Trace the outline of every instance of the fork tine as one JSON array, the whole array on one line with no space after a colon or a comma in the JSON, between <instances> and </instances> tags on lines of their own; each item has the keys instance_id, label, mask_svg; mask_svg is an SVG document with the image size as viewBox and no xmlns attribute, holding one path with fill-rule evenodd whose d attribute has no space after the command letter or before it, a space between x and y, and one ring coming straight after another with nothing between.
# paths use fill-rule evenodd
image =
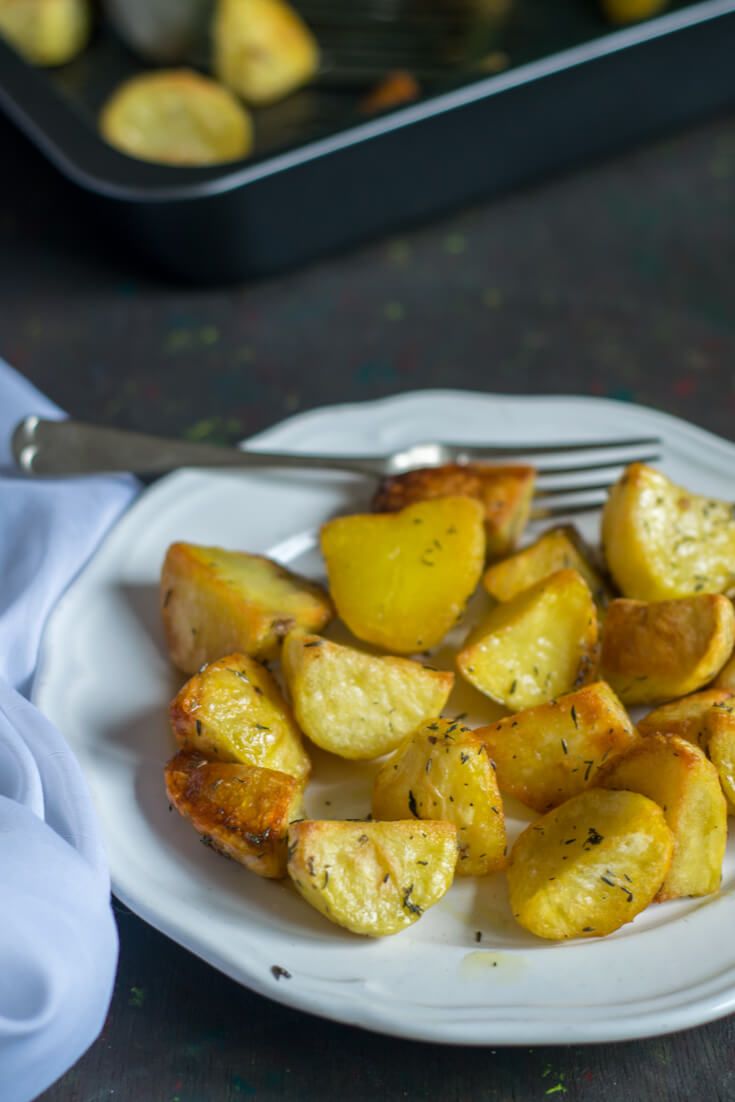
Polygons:
<instances>
[{"instance_id":1,"label":"fork tine","mask_svg":"<svg viewBox=\"0 0 735 1102\"><path fill-rule=\"evenodd\" d=\"M606 503L607 495L599 495L596 497L583 502L555 503L548 506L533 507L530 514L530 521L536 521L545 520L598 511Z\"/></svg>"},{"instance_id":2,"label":"fork tine","mask_svg":"<svg viewBox=\"0 0 735 1102\"><path fill-rule=\"evenodd\" d=\"M468 461L512 456L528 458L561 455L578 452L604 452L628 450L636 448L656 449L661 447L661 439L656 437L631 437L612 440L577 441L554 444L519 444L491 446L454 444L449 446Z\"/></svg>"},{"instance_id":3,"label":"fork tine","mask_svg":"<svg viewBox=\"0 0 735 1102\"><path fill-rule=\"evenodd\" d=\"M592 471L601 471L607 469L621 469L633 462L650 463L661 460L661 452L649 452L637 455L633 458L616 458L597 462L576 464L569 466L549 466L537 467L537 473L539 477L561 475L586 473Z\"/></svg>"}]
</instances>

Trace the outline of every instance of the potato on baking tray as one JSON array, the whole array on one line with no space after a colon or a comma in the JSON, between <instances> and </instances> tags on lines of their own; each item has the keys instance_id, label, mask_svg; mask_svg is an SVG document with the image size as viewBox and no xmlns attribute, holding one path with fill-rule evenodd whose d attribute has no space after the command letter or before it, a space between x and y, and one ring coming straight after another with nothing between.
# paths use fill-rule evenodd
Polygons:
<instances>
[{"instance_id":1,"label":"potato on baking tray","mask_svg":"<svg viewBox=\"0 0 735 1102\"><path fill-rule=\"evenodd\" d=\"M257 105L268 104L284 97L311 79L319 67L319 51L316 39L298 12L284 0L217 0L212 29L214 71L218 79L248 102Z\"/></svg>"},{"instance_id":2,"label":"potato on baking tray","mask_svg":"<svg viewBox=\"0 0 735 1102\"><path fill-rule=\"evenodd\" d=\"M576 570L560 570L497 606L472 630L457 656L457 666L463 677L483 693L515 712L548 701L591 680L595 669L598 633L596 608L587 584Z\"/></svg>"},{"instance_id":3,"label":"potato on baking tray","mask_svg":"<svg viewBox=\"0 0 735 1102\"><path fill-rule=\"evenodd\" d=\"M459 721L442 718L424 724L383 764L374 782L372 805L373 817L378 820L401 820L411 816L421 820L441 820L457 825L459 853L456 872L462 875L483 875L505 867L506 837L503 807L493 766L482 739Z\"/></svg>"},{"instance_id":4,"label":"potato on baking tray","mask_svg":"<svg viewBox=\"0 0 735 1102\"><path fill-rule=\"evenodd\" d=\"M291 823L288 835L288 872L297 889L305 900L331 921L355 933L375 937L394 934L414 923L446 893L453 880L457 856L457 829L452 823L413 821L380 822L356 821L306 821Z\"/></svg>"},{"instance_id":5,"label":"potato on baking tray","mask_svg":"<svg viewBox=\"0 0 735 1102\"><path fill-rule=\"evenodd\" d=\"M454 682L454 675L450 672L437 670L405 658L372 655L297 630L287 635L282 652L282 666L294 713L301 730L315 743L324 749L348 759L371 759L394 749L423 722L438 715L446 703Z\"/></svg>"},{"instance_id":6,"label":"potato on baking tray","mask_svg":"<svg viewBox=\"0 0 735 1102\"><path fill-rule=\"evenodd\" d=\"M731 504L694 494L673 483L663 473L638 462L630 466L611 490L602 515L602 536L603 550L609 570L624 596L645 601L658 601L700 594L724 592L735 584L735 517Z\"/></svg>"},{"instance_id":7,"label":"potato on baking tray","mask_svg":"<svg viewBox=\"0 0 735 1102\"><path fill-rule=\"evenodd\" d=\"M535 468L528 466L495 466L479 464L448 464L439 467L417 469L386 478L380 484L372 502L373 510L377 512L392 512L404 508L408 505L442 496L460 495L475 498L483 505L488 556L493 559L506 554L513 549L528 522L535 483Z\"/></svg>"},{"instance_id":8,"label":"potato on baking tray","mask_svg":"<svg viewBox=\"0 0 735 1102\"><path fill-rule=\"evenodd\" d=\"M634 745L637 737L627 712L606 682L596 682L570 694L502 719L475 732L483 740L495 765L499 788L539 812L544 812L582 791L599 783L600 772L606 765L620 757Z\"/></svg>"},{"instance_id":9,"label":"potato on baking tray","mask_svg":"<svg viewBox=\"0 0 735 1102\"><path fill-rule=\"evenodd\" d=\"M185 684L170 704L169 711L173 732L180 745L208 757L226 761L236 761L279 771L304 779L310 771L310 761L303 745L301 734L275 680L265 667L246 655L232 654L206 666Z\"/></svg>"},{"instance_id":10,"label":"potato on baking tray","mask_svg":"<svg viewBox=\"0 0 735 1102\"><path fill-rule=\"evenodd\" d=\"M641 793L660 805L674 837L674 851L671 866L657 895L659 901L685 896L699 896L717 891L720 885L727 830L727 809L716 769L699 748L679 737L654 734L643 738L627 755L613 764L600 780L602 787Z\"/></svg>"},{"instance_id":11,"label":"potato on baking tray","mask_svg":"<svg viewBox=\"0 0 735 1102\"><path fill-rule=\"evenodd\" d=\"M269 878L286 877L288 824L301 813L303 783L292 776L276 771L240 763L211 761L192 751L180 751L167 764L165 770L166 788L170 802L193 826L211 848L233 859L259 875Z\"/></svg>"},{"instance_id":12,"label":"potato on baking tray","mask_svg":"<svg viewBox=\"0 0 735 1102\"><path fill-rule=\"evenodd\" d=\"M730 813L735 815L735 696L729 691L718 689L708 689L660 707L650 713L637 723L637 728L641 735L659 734L680 736L703 750L717 770Z\"/></svg>"},{"instance_id":13,"label":"potato on baking tray","mask_svg":"<svg viewBox=\"0 0 735 1102\"><path fill-rule=\"evenodd\" d=\"M598 570L594 567L592 553L585 545L578 531L571 524L548 529L531 544L512 555L490 566L483 576L483 584L488 593L498 601L506 601L560 569L574 569L584 578L598 607L604 607L609 596L606 584Z\"/></svg>"},{"instance_id":14,"label":"potato on baking tray","mask_svg":"<svg viewBox=\"0 0 735 1102\"><path fill-rule=\"evenodd\" d=\"M399 654L417 653L437 644L462 614L467 601L476 588L484 564L485 542L482 505L468 497L447 496L420 502L393 513L340 516L322 525L321 544L327 568L330 593L339 614L355 636Z\"/></svg>"},{"instance_id":15,"label":"potato on baking tray","mask_svg":"<svg viewBox=\"0 0 735 1102\"><path fill-rule=\"evenodd\" d=\"M277 656L283 637L296 625L313 632L321 630L332 616L332 604L320 586L297 575L264 556L177 541L168 548L162 570L160 590L161 610L168 647L173 663L187 673L194 673L203 664L237 651L264 660Z\"/></svg>"},{"instance_id":16,"label":"potato on baking tray","mask_svg":"<svg viewBox=\"0 0 735 1102\"><path fill-rule=\"evenodd\" d=\"M674 845L672 833L659 806L653 800L632 791L614 792L595 787L573 797L528 826L512 846L507 872L511 909L519 924L538 936L556 941L576 937L596 937L609 934L637 916L657 896L671 863Z\"/></svg>"},{"instance_id":17,"label":"potato on baking tray","mask_svg":"<svg viewBox=\"0 0 735 1102\"><path fill-rule=\"evenodd\" d=\"M129 78L116 89L103 107L100 117L100 131L108 143L123 152L140 160L177 165L206 165L237 160L250 153L253 142L253 129L249 113L227 88L194 70L176 69L145 72Z\"/></svg>"},{"instance_id":18,"label":"potato on baking tray","mask_svg":"<svg viewBox=\"0 0 735 1102\"><path fill-rule=\"evenodd\" d=\"M616 599L609 604L603 630L600 663L600 675L608 681L624 703L630 705L659 703L694 692L712 680L722 667L732 651L735 638L735 615L732 604L726 597L716 594L703 594L697 596L666 601L650 602L626 599Z\"/></svg>"},{"instance_id":19,"label":"potato on baking tray","mask_svg":"<svg viewBox=\"0 0 735 1102\"><path fill-rule=\"evenodd\" d=\"M90 0L0 0L0 37L4 38L31 64L42 66L53 66L63 64L70 60L84 48L90 35L92 20Z\"/></svg>"}]
</instances>

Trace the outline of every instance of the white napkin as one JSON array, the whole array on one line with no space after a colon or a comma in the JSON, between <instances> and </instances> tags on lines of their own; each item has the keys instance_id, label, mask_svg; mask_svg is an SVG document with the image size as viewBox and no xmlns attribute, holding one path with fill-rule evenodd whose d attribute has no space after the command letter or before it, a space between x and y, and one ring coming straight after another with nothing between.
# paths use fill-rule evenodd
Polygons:
<instances>
[{"instance_id":1,"label":"white napkin","mask_svg":"<svg viewBox=\"0 0 735 1102\"><path fill-rule=\"evenodd\" d=\"M136 482L127 476L35 481L15 473L9 447L10 434L17 421L31 412L57 418L61 413L21 377L0 360L0 1099L4 1102L31 1102L86 1051L102 1028L112 992L117 958L117 934L109 902L110 883L97 823L80 769L60 733L22 696L30 691L42 631L50 609L136 493Z\"/></svg>"}]
</instances>

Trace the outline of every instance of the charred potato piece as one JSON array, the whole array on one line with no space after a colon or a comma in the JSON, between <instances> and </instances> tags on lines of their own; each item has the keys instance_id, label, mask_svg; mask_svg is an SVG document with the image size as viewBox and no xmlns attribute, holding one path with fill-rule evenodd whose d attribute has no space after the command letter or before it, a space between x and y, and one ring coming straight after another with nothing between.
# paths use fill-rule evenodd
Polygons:
<instances>
[{"instance_id":1,"label":"charred potato piece","mask_svg":"<svg viewBox=\"0 0 735 1102\"><path fill-rule=\"evenodd\" d=\"M604 607L609 596L605 582L592 563L592 555L574 526L561 526L547 530L533 543L505 559L490 566L483 577L483 585L490 595L499 601L508 601L524 590L561 569L574 569L584 578L598 607Z\"/></svg>"},{"instance_id":2,"label":"charred potato piece","mask_svg":"<svg viewBox=\"0 0 735 1102\"><path fill-rule=\"evenodd\" d=\"M284 640L282 666L297 721L303 732L321 748L348 759L371 759L394 749L423 722L438 715L446 703L454 682L453 673L426 668L419 663L403 658L374 656L295 630Z\"/></svg>"},{"instance_id":3,"label":"charred potato piece","mask_svg":"<svg viewBox=\"0 0 735 1102\"><path fill-rule=\"evenodd\" d=\"M488 557L495 558L506 554L514 548L528 521L535 482L535 469L528 466L493 466L478 464L450 464L439 467L418 469L383 479L371 504L375 512L392 512L418 502L442 496L466 496L474 498L482 504L484 511Z\"/></svg>"},{"instance_id":4,"label":"charred potato piece","mask_svg":"<svg viewBox=\"0 0 735 1102\"><path fill-rule=\"evenodd\" d=\"M269 878L286 877L288 823L300 814L303 786L296 778L277 771L237 763L211 762L195 752L181 751L167 765L165 771L166 788L170 802L193 826L210 848L233 859L259 875Z\"/></svg>"},{"instance_id":5,"label":"charred potato piece","mask_svg":"<svg viewBox=\"0 0 735 1102\"><path fill-rule=\"evenodd\" d=\"M646 601L657 601L728 590L735 582L735 518L731 504L693 494L673 483L660 472L640 463L630 466L611 490L601 518L603 550L609 570L624 596Z\"/></svg>"},{"instance_id":6,"label":"charred potato piece","mask_svg":"<svg viewBox=\"0 0 735 1102\"><path fill-rule=\"evenodd\" d=\"M633 919L657 896L672 861L673 839L663 813L654 801L630 791L611 792L596 788L573 797L526 828L512 848L507 872L511 907L517 922L537 936L553 940L608 935Z\"/></svg>"},{"instance_id":7,"label":"charred potato piece","mask_svg":"<svg viewBox=\"0 0 735 1102\"><path fill-rule=\"evenodd\" d=\"M212 29L215 76L247 102L257 105L268 104L284 97L311 79L319 67L319 52L316 39L296 10L283 0L218 0Z\"/></svg>"},{"instance_id":8,"label":"charred potato piece","mask_svg":"<svg viewBox=\"0 0 735 1102\"><path fill-rule=\"evenodd\" d=\"M506 835L502 802L491 761L481 738L459 722L446 719L439 719L424 725L381 767L374 784L372 808L374 818L380 820L401 820L411 816L424 820L441 820L457 825L459 850L456 874L483 875L505 867Z\"/></svg>"},{"instance_id":9,"label":"charred potato piece","mask_svg":"<svg viewBox=\"0 0 735 1102\"><path fill-rule=\"evenodd\" d=\"M343 516L327 522L321 530L321 546L326 561L330 591L339 614L355 636L402 655L421 651L438 644L462 613L479 580L484 563L485 544L482 505L467 497L447 497L417 503L393 514Z\"/></svg>"},{"instance_id":10,"label":"charred potato piece","mask_svg":"<svg viewBox=\"0 0 735 1102\"><path fill-rule=\"evenodd\" d=\"M630 705L658 703L694 692L712 680L730 655L735 637L735 614L731 602L722 595L709 594L671 601L647 602L624 599L614 600L608 607L603 633L600 666L601 676L608 681L624 703Z\"/></svg>"},{"instance_id":11,"label":"charred potato piece","mask_svg":"<svg viewBox=\"0 0 735 1102\"><path fill-rule=\"evenodd\" d=\"M674 837L674 853L670 868L657 895L659 901L685 896L700 896L717 891L720 885L727 830L727 809L716 769L699 748L679 737L655 734L642 739L625 757L613 765L600 782L603 787L642 793L661 806Z\"/></svg>"},{"instance_id":12,"label":"charred potato piece","mask_svg":"<svg viewBox=\"0 0 735 1102\"><path fill-rule=\"evenodd\" d=\"M182 748L195 751L207 757L259 766L303 778L310 772L310 762L302 743L301 735L273 677L261 664L245 655L233 654L208 665L186 683L171 703L169 710L173 733Z\"/></svg>"},{"instance_id":13,"label":"charred potato piece","mask_svg":"<svg viewBox=\"0 0 735 1102\"><path fill-rule=\"evenodd\" d=\"M625 710L607 683L597 682L553 701L505 718L476 732L482 738L495 765L500 789L537 811L545 812L584 790L598 785L600 772L606 765L620 757L634 745L637 735Z\"/></svg>"},{"instance_id":14,"label":"charred potato piece","mask_svg":"<svg viewBox=\"0 0 735 1102\"><path fill-rule=\"evenodd\" d=\"M89 0L0 0L0 36L7 40L29 63L40 66L54 66L66 63L79 53L87 43L91 28L91 8Z\"/></svg>"},{"instance_id":15,"label":"charred potato piece","mask_svg":"<svg viewBox=\"0 0 735 1102\"><path fill-rule=\"evenodd\" d=\"M294 823L289 827L288 872L302 897L331 921L355 933L375 937L393 934L413 924L446 893L453 880L457 855L457 833L455 825L446 822L412 822L305 821Z\"/></svg>"},{"instance_id":16,"label":"charred potato piece","mask_svg":"<svg viewBox=\"0 0 735 1102\"><path fill-rule=\"evenodd\" d=\"M497 605L470 634L457 657L457 666L463 676L481 692L514 711L520 711L548 701L589 681L594 672L598 634L596 609L589 589L583 578L575 570L561 570L518 594L511 600Z\"/></svg>"},{"instance_id":17,"label":"charred potato piece","mask_svg":"<svg viewBox=\"0 0 735 1102\"><path fill-rule=\"evenodd\" d=\"M320 631L332 616L331 602L321 588L263 556L180 542L169 546L163 566L160 589L162 618L171 659L177 667L187 673L193 673L205 663L239 651L262 660L277 657L282 638L296 625L311 631Z\"/></svg>"},{"instance_id":18,"label":"charred potato piece","mask_svg":"<svg viewBox=\"0 0 735 1102\"><path fill-rule=\"evenodd\" d=\"M250 153L253 142L252 122L248 113L229 91L216 82L192 70L177 69L148 72L132 77L119 86L104 106L100 118L100 130L106 142L125 153L140 160L176 165L206 165L236 160Z\"/></svg>"},{"instance_id":19,"label":"charred potato piece","mask_svg":"<svg viewBox=\"0 0 735 1102\"><path fill-rule=\"evenodd\" d=\"M690 696L654 710L638 723L638 730L643 735L659 733L666 735L677 735L698 746L705 752L717 770L728 805L729 814L735 814L735 698L728 690L710 689Z\"/></svg>"}]
</instances>

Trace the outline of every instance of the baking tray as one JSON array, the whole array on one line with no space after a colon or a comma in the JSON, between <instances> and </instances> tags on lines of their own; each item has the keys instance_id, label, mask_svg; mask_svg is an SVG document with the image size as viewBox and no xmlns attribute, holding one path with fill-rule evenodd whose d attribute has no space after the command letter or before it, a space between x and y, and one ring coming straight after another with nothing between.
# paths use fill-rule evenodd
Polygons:
<instances>
[{"instance_id":1,"label":"baking tray","mask_svg":"<svg viewBox=\"0 0 735 1102\"><path fill-rule=\"evenodd\" d=\"M359 115L355 90L306 89L257 116L257 156L225 166L176 168L139 162L110 148L98 137L95 120L101 103L118 82L142 65L102 27L83 56L57 70L33 69L0 41L0 106L68 179L87 193L90 204L113 230L168 272L199 282L220 282L273 273L378 234L427 219L438 212L509 189L587 158L601 155L735 103L735 0L711 0L673 5L666 15L610 33L592 5L579 0L519 0L502 44L512 64L504 73L471 78L460 72L442 77L420 100L369 119Z\"/></svg>"}]
</instances>

